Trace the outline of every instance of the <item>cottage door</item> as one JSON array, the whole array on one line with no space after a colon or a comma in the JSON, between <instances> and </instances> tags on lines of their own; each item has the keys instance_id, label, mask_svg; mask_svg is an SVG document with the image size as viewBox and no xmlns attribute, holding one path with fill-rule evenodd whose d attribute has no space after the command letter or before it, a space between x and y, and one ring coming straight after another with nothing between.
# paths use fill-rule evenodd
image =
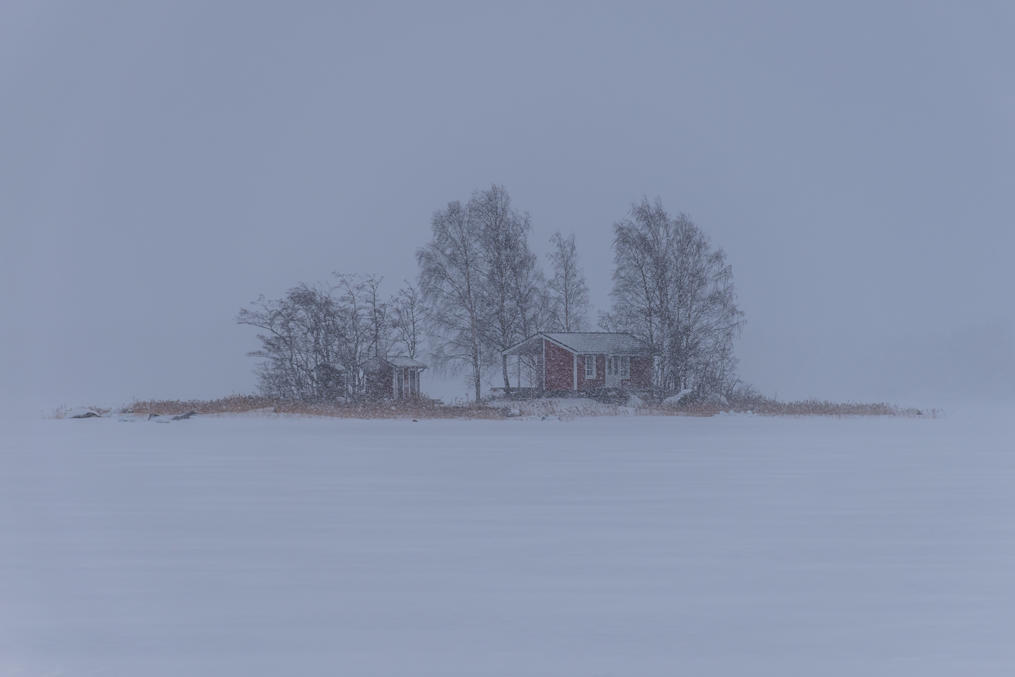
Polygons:
<instances>
[{"instance_id":1,"label":"cottage door","mask_svg":"<svg viewBox=\"0 0 1015 677\"><path fill-rule=\"evenodd\" d=\"M606 361L606 367L605 386L608 388L620 388L620 383L619 368L620 358L616 356L607 356Z\"/></svg>"}]
</instances>

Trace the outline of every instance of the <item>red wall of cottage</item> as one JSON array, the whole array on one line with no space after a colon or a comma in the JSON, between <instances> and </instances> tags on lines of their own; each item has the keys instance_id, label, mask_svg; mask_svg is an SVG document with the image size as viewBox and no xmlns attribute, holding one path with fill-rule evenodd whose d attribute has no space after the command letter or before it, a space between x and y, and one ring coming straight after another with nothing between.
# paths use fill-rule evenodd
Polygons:
<instances>
[{"instance_id":1,"label":"red wall of cottage","mask_svg":"<svg viewBox=\"0 0 1015 677\"><path fill-rule=\"evenodd\" d=\"M550 391L573 390L573 358L572 353L544 339L543 343L545 354L545 390Z\"/></svg>"},{"instance_id":2,"label":"red wall of cottage","mask_svg":"<svg viewBox=\"0 0 1015 677\"><path fill-rule=\"evenodd\" d=\"M546 375L545 390L550 391L571 391L574 387L574 357L572 353L544 339L544 345L546 364ZM631 378L622 381L620 386L639 389L647 389L651 387L652 369L652 357L632 356L630 368ZM596 378L585 380L584 355L578 355L577 364L577 387L579 391L585 391L599 389L605 387L606 355L599 354L594 356L596 361Z\"/></svg>"}]
</instances>

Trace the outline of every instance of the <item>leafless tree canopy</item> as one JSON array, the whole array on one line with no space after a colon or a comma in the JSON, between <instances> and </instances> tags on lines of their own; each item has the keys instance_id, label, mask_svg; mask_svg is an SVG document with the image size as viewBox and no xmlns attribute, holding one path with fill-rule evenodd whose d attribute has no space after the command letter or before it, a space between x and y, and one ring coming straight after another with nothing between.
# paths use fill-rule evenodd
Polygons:
<instances>
[{"instance_id":1,"label":"leafless tree canopy","mask_svg":"<svg viewBox=\"0 0 1015 677\"><path fill-rule=\"evenodd\" d=\"M456 200L434 214L431 221L432 240L416 252L419 268L419 289L428 308L428 321L434 337L433 357L439 364L468 365L477 403L481 398L481 374L483 359L481 338L485 316L481 298L482 270L479 221L472 212L472 202L464 206Z\"/></svg>"},{"instance_id":2,"label":"leafless tree canopy","mask_svg":"<svg viewBox=\"0 0 1015 677\"><path fill-rule=\"evenodd\" d=\"M564 238L558 230L551 238L551 249L547 257L551 266L552 276L548 283L549 296L550 328L557 331L581 331L586 327L589 308L588 290L583 272L579 266L574 234Z\"/></svg>"},{"instance_id":3,"label":"leafless tree canopy","mask_svg":"<svg viewBox=\"0 0 1015 677\"><path fill-rule=\"evenodd\" d=\"M345 395L341 374L349 345L342 309L327 291L301 284L279 299L266 299L262 296L249 307L240 311L237 322L258 328L261 348L250 355L262 358L258 371L261 392L270 396L295 400L318 400Z\"/></svg>"},{"instance_id":4,"label":"leafless tree canopy","mask_svg":"<svg viewBox=\"0 0 1015 677\"><path fill-rule=\"evenodd\" d=\"M521 340L541 322L540 311L546 305L540 301L544 286L542 275L537 267L538 258L529 249L527 237L531 227L529 216L512 209L510 197L502 186L493 186L488 190L474 194L472 199L473 213L479 221L480 248L483 271L481 290L485 311L482 335L486 356L500 362L505 390L510 392L511 385L507 359L501 352Z\"/></svg>"},{"instance_id":5,"label":"leafless tree canopy","mask_svg":"<svg viewBox=\"0 0 1015 677\"><path fill-rule=\"evenodd\" d=\"M420 289L429 311L430 325L437 339L434 356L446 362L469 365L477 402L481 396L481 369L485 365L501 362L505 388L511 389L507 361L500 352L541 327L546 307L543 278L537 266L538 260L529 248L527 237L531 228L529 216L512 208L509 194L503 187L494 185L489 190L475 192L466 205L454 202L435 214L432 223L432 241L416 253L420 268Z\"/></svg>"},{"instance_id":6,"label":"leafless tree canopy","mask_svg":"<svg viewBox=\"0 0 1015 677\"><path fill-rule=\"evenodd\" d=\"M357 395L362 388L360 368L366 357L386 355L391 344L392 326L388 305L380 297L380 277L336 274L334 285L329 288L300 284L278 299L266 299L262 296L248 308L241 309L236 321L258 328L261 347L251 355L262 359L258 367L260 391L265 395L284 399L317 401Z\"/></svg>"},{"instance_id":7,"label":"leafless tree canopy","mask_svg":"<svg viewBox=\"0 0 1015 677\"><path fill-rule=\"evenodd\" d=\"M339 312L341 333L343 342L342 361L347 380L349 393L357 393L361 385L360 366L365 359L371 356L372 341L374 336L373 325L374 316L371 311L370 292L373 278L356 275L335 273L336 282L331 291Z\"/></svg>"},{"instance_id":8,"label":"leafless tree canopy","mask_svg":"<svg viewBox=\"0 0 1015 677\"><path fill-rule=\"evenodd\" d=\"M743 314L737 306L731 266L727 262L723 251L712 247L708 237L686 216L670 217L658 199L653 204L644 199L633 206L628 217L614 225L615 264L612 311L602 318L602 324L609 329L629 331L646 341L660 356L656 377L657 386L666 390L691 389L702 392L728 392L736 383L733 341L743 325Z\"/></svg>"},{"instance_id":9,"label":"leafless tree canopy","mask_svg":"<svg viewBox=\"0 0 1015 677\"><path fill-rule=\"evenodd\" d=\"M396 340L404 349L406 355L415 359L422 340L423 325L425 321L425 313L422 299L418 287L407 281L390 302L392 310L393 327L396 335Z\"/></svg>"},{"instance_id":10,"label":"leafless tree canopy","mask_svg":"<svg viewBox=\"0 0 1015 677\"><path fill-rule=\"evenodd\" d=\"M389 304L381 299L380 287L383 280L381 276L371 275L361 279L361 287L367 310L367 319L369 327L369 352L371 357L383 357L387 355L391 344L394 330Z\"/></svg>"}]
</instances>

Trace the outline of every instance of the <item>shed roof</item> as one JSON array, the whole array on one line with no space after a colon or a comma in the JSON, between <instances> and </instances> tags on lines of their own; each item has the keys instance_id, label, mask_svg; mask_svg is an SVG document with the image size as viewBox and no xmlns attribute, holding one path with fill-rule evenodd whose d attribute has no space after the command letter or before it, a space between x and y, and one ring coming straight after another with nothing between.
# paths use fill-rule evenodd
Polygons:
<instances>
[{"instance_id":1,"label":"shed roof","mask_svg":"<svg viewBox=\"0 0 1015 677\"><path fill-rule=\"evenodd\" d=\"M406 356L391 356L386 358L390 364L396 367L419 368L427 368L426 364L422 362Z\"/></svg>"},{"instance_id":2,"label":"shed roof","mask_svg":"<svg viewBox=\"0 0 1015 677\"><path fill-rule=\"evenodd\" d=\"M404 356L390 356L385 358L373 357L364 361L361 366L366 372L377 371L387 366L399 368L408 368L425 369L428 365L415 359Z\"/></svg>"}]
</instances>

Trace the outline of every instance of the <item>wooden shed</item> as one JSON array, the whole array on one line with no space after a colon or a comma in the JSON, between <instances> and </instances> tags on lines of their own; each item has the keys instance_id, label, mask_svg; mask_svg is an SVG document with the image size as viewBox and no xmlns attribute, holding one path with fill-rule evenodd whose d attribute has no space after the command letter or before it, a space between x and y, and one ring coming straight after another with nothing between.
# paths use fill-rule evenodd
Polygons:
<instances>
[{"instance_id":1,"label":"wooden shed","mask_svg":"<svg viewBox=\"0 0 1015 677\"><path fill-rule=\"evenodd\" d=\"M401 399L418 398L421 392L420 387L421 372L426 369L427 365L410 357L401 356L371 358L362 364L366 397L372 399Z\"/></svg>"}]
</instances>

